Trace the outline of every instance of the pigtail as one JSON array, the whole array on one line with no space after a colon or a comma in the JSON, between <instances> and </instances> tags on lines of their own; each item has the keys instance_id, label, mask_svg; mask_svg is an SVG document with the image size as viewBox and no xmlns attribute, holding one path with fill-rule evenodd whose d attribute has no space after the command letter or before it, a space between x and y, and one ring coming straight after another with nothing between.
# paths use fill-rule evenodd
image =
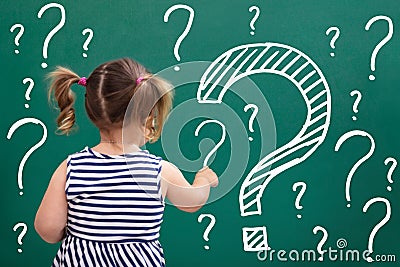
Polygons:
<instances>
[{"instance_id":1,"label":"pigtail","mask_svg":"<svg viewBox=\"0 0 400 267\"><path fill-rule=\"evenodd\" d=\"M47 77L51 79L51 83L48 91L48 95L49 101L51 100L53 95L58 105L60 112L59 116L57 118L57 123L58 127L57 131L61 134L68 134L72 131L75 121L75 111L73 107L75 100L75 95L71 88L73 84L78 82L80 78L77 74L66 68L61 67L57 67L55 71L51 72Z\"/></svg>"},{"instance_id":2,"label":"pigtail","mask_svg":"<svg viewBox=\"0 0 400 267\"><path fill-rule=\"evenodd\" d=\"M162 78L158 76L154 76L148 81L151 83L152 89L157 91L157 101L154 106L153 111L152 110L154 120L153 125L152 132L153 138L149 141L154 142L160 138L164 124L167 119L169 114L172 107L173 97L173 86L168 82Z\"/></svg>"}]
</instances>

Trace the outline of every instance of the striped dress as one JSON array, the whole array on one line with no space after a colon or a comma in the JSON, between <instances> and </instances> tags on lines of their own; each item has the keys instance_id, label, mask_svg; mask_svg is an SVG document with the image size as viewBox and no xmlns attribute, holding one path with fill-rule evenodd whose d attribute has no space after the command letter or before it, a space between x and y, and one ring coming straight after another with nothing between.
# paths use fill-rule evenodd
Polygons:
<instances>
[{"instance_id":1,"label":"striped dress","mask_svg":"<svg viewBox=\"0 0 400 267\"><path fill-rule=\"evenodd\" d=\"M67 177L65 190L68 204L68 218L65 237L51 266L100 266L104 267L119 266L165 266L162 248L158 240L160 227L163 218L164 206L160 188L161 159L145 151L140 151L124 155L117 156L105 155L86 147L81 151L69 156L67 160Z\"/></svg>"}]
</instances>

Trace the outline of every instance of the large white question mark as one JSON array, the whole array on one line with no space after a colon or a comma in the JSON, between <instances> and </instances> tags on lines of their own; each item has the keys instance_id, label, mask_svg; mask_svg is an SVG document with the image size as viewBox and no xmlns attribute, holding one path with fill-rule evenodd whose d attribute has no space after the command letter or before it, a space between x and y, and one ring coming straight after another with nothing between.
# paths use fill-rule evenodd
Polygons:
<instances>
[{"instance_id":1,"label":"large white question mark","mask_svg":"<svg viewBox=\"0 0 400 267\"><path fill-rule=\"evenodd\" d=\"M295 193L296 192L298 187L300 186L301 187L300 191L297 196L295 201L295 205L296 209L302 209L303 207L304 206L300 205L300 201L304 194L306 190L307 186L308 185L304 182L300 181L293 184L292 189ZM301 216L300 214L299 214L297 216L300 220Z\"/></svg>"},{"instance_id":2,"label":"large white question mark","mask_svg":"<svg viewBox=\"0 0 400 267\"><path fill-rule=\"evenodd\" d=\"M317 65L304 53L290 46L277 43L265 43L247 44L232 48L222 54L210 65L201 78L197 93L198 103L221 104L226 91L241 78L260 73L279 75L290 81L300 92L306 105L307 113L304 124L298 134L290 141L264 157L253 167L244 180L240 188L239 203L242 217L261 213L261 198L265 189L271 180L286 170L302 162L312 155L325 139L330 124L331 108L331 99L329 86L323 74ZM265 250L267 246L266 231L263 231L263 239L259 242L246 243L254 233L260 233L263 227L243 227L243 241L245 251L256 251ZM227 81L221 86L221 80ZM265 56L268 52L269 56ZM214 95L217 95L215 100Z\"/></svg>"},{"instance_id":3,"label":"large white question mark","mask_svg":"<svg viewBox=\"0 0 400 267\"><path fill-rule=\"evenodd\" d=\"M17 241L20 246L22 246L22 240L26 233L27 233L28 228L26 224L27 223L20 222L16 224L15 224L13 228L14 233L17 229L21 227L23 228L19 235L18 236ZM22 253L22 249L20 248L19 248L16 250L20 253Z\"/></svg>"},{"instance_id":4,"label":"large white question mark","mask_svg":"<svg viewBox=\"0 0 400 267\"><path fill-rule=\"evenodd\" d=\"M188 11L189 11L189 16L187 24L184 31L183 32L179 37L176 42L174 48L174 55L177 61L181 60L179 53L179 48L181 44L184 39L188 34L191 28L194 18L194 12L193 8L187 5L181 4L171 6L165 13L164 16L164 22L168 22L170 14L174 11L178 9L184 9ZM173 69L176 71L179 71L181 67L177 66Z\"/></svg>"},{"instance_id":5,"label":"large white question mark","mask_svg":"<svg viewBox=\"0 0 400 267\"><path fill-rule=\"evenodd\" d=\"M44 123L38 119L34 118L24 118L15 122L10 128L7 134L7 139L9 139L10 140L14 132L21 126L29 123L38 124L43 128L43 133L42 137L38 143L37 143L33 146L26 152L19 165L18 172L18 179L17 177L18 185L19 189L21 190L19 194L22 195L23 184L22 179L24 166L27 160L33 152L41 146L43 145L47 138L47 129Z\"/></svg>"},{"instance_id":6,"label":"large white question mark","mask_svg":"<svg viewBox=\"0 0 400 267\"><path fill-rule=\"evenodd\" d=\"M25 99L29 101L30 99L30 94L34 86L34 82L32 78L26 77L28 78L24 78L22 82L23 82L23 84L29 83L29 85L25 93ZM29 108L29 104L27 102L25 105L25 108Z\"/></svg>"},{"instance_id":7,"label":"large white question mark","mask_svg":"<svg viewBox=\"0 0 400 267\"><path fill-rule=\"evenodd\" d=\"M323 236L319 242L317 246L317 250L320 255L321 256L317 259L320 261L323 261L323 256L326 251L327 250L323 250L323 246L327 240L328 238L328 234L327 230L323 227L318 225L313 228L313 233L316 234L317 234L318 231L321 231L323 234Z\"/></svg>"},{"instance_id":8,"label":"large white question mark","mask_svg":"<svg viewBox=\"0 0 400 267\"><path fill-rule=\"evenodd\" d=\"M54 7L59 9L61 13L61 17L60 21L48 34L45 39L42 50L42 55L44 59L48 59L48 46L51 39L64 25L66 20L66 14L65 9L61 4L55 3L50 3L45 5L39 10L39 11L37 15L39 19L40 19L45 11L49 9ZM44 62L41 64L42 68L47 68L48 64Z\"/></svg>"},{"instance_id":9,"label":"large white question mark","mask_svg":"<svg viewBox=\"0 0 400 267\"><path fill-rule=\"evenodd\" d=\"M22 36L24 32L24 26L21 24L15 24L10 28L10 32L14 32L15 29L18 28L20 29L15 38L14 37L14 42L17 47L19 46L19 41ZM19 54L19 50L17 49L14 50L15 54Z\"/></svg>"},{"instance_id":10,"label":"large white question mark","mask_svg":"<svg viewBox=\"0 0 400 267\"><path fill-rule=\"evenodd\" d=\"M224 142L226 137L226 132L225 125L220 122L221 121L215 120L206 120L204 121L198 125L195 131L195 136L197 137L201 128L206 124L211 123L215 123L221 126L222 130L222 135L220 140L215 146L207 155L203 162L203 167L206 166L208 166L210 157L213 155Z\"/></svg>"},{"instance_id":11,"label":"large white question mark","mask_svg":"<svg viewBox=\"0 0 400 267\"><path fill-rule=\"evenodd\" d=\"M92 29L88 28L86 28L82 31L82 35L84 35L89 34L83 45L83 49L86 51L88 51L88 46L92 39L94 34ZM87 54L86 53L82 53L82 56L86 58L87 56Z\"/></svg>"},{"instance_id":12,"label":"large white question mark","mask_svg":"<svg viewBox=\"0 0 400 267\"><path fill-rule=\"evenodd\" d=\"M392 163L391 167L390 167L387 175L387 179L390 184L393 183L392 175L397 165L397 160L395 158L389 157L385 159L384 164L387 165L391 162ZM391 186L387 186L387 190L390 191L392 190Z\"/></svg>"},{"instance_id":13,"label":"large white question mark","mask_svg":"<svg viewBox=\"0 0 400 267\"><path fill-rule=\"evenodd\" d=\"M248 10L251 14L254 11L256 11L255 14L250 23L250 28L253 30L249 32L251 33L249 34L254 35L255 33L255 27L254 25L258 18L260 14L260 10L258 6L251 6Z\"/></svg>"},{"instance_id":14,"label":"large white question mark","mask_svg":"<svg viewBox=\"0 0 400 267\"><path fill-rule=\"evenodd\" d=\"M351 200L350 191L350 187L352 179L353 176L359 166L364 162L371 157L374 152L375 148L375 142L372 136L368 133L364 131L360 130L352 130L342 135L338 140L334 149L337 153L343 143L350 138L356 136L367 137L370 141L371 144L368 153L366 154L355 163L348 174L346 181L345 190L346 199L348 202L347 207L351 206L350 202Z\"/></svg>"},{"instance_id":15,"label":"large white question mark","mask_svg":"<svg viewBox=\"0 0 400 267\"><path fill-rule=\"evenodd\" d=\"M206 217L210 218L210 222L207 227L204 233L203 234L203 238L205 241L209 241L209 234L212 229L216 223L216 219L215 219L214 215L210 214L200 214L198 218L198 222L201 223L204 218L205 217ZM206 245L203 247L207 250L210 248L208 247L210 246Z\"/></svg>"},{"instance_id":16,"label":"large white question mark","mask_svg":"<svg viewBox=\"0 0 400 267\"><path fill-rule=\"evenodd\" d=\"M251 107L253 110L252 116L251 114L248 124L248 125L250 132L254 132L253 125L254 120L256 117L258 113L258 106L254 104L247 104L244 108L244 112L247 112ZM248 138L250 139L248 140L253 141L253 138L251 137Z\"/></svg>"},{"instance_id":17,"label":"large white question mark","mask_svg":"<svg viewBox=\"0 0 400 267\"><path fill-rule=\"evenodd\" d=\"M332 26L325 31L326 35L329 36L329 34L333 31L335 32L330 42L330 47L333 49L335 49L335 43L339 37L340 33L340 29L339 28L335 26ZM332 52L330 54L331 57L334 57L336 53Z\"/></svg>"},{"instance_id":18,"label":"large white question mark","mask_svg":"<svg viewBox=\"0 0 400 267\"><path fill-rule=\"evenodd\" d=\"M387 16L382 15L378 15L378 16L373 17L369 20L365 26L365 30L369 32L371 25L375 22L379 20L384 20L388 22L388 33L375 47L372 53L370 61L370 67L372 72L374 72L376 68L376 58L378 53L383 46L388 42L389 42L393 35L394 28L392 20ZM369 80L375 80L375 76L372 74L370 75L369 76Z\"/></svg>"},{"instance_id":19,"label":"large white question mark","mask_svg":"<svg viewBox=\"0 0 400 267\"><path fill-rule=\"evenodd\" d=\"M382 202L385 203L386 207L386 214L384 218L377 224L375 226L371 232L369 236L368 243L368 248L369 254L373 254L373 245L375 236L378 231L390 220L391 214L391 206L390 202L386 199L381 197L375 197L366 202L363 208L363 212L366 213L371 204L378 202ZM370 262L374 261L371 257L368 257L366 261Z\"/></svg>"},{"instance_id":20,"label":"large white question mark","mask_svg":"<svg viewBox=\"0 0 400 267\"><path fill-rule=\"evenodd\" d=\"M362 98L362 96L361 92L357 90L354 90L350 92L350 96L358 95L356 97L356 99L354 103L352 108L354 113L358 113L358 106ZM354 120L357 120L357 117L356 116L352 116L353 121Z\"/></svg>"}]
</instances>

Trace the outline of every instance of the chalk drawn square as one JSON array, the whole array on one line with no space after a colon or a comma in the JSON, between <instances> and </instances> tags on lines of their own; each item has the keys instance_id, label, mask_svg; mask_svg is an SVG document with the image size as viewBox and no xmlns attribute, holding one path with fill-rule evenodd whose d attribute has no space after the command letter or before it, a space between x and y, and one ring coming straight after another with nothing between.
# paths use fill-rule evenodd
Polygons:
<instances>
[{"instance_id":1,"label":"chalk drawn square","mask_svg":"<svg viewBox=\"0 0 400 267\"><path fill-rule=\"evenodd\" d=\"M243 240L244 250L247 251L260 251L267 250L269 249L267 239L267 231L265 226L261 227L244 227L242 228L243 236Z\"/></svg>"}]
</instances>

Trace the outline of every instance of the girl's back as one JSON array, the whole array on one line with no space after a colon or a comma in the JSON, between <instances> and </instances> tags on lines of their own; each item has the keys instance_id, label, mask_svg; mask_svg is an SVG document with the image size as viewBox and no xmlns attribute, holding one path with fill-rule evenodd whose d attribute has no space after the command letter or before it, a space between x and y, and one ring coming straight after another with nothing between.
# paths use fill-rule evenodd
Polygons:
<instances>
[{"instance_id":1,"label":"girl's back","mask_svg":"<svg viewBox=\"0 0 400 267\"><path fill-rule=\"evenodd\" d=\"M139 151L124 155L105 155L87 147L81 151L69 156L67 160L67 170L66 193L68 204L68 216L67 231L68 237L64 241L54 261L54 266L63 265L65 260L75 259L77 266L164 266L162 249L158 241L159 232L163 216L164 207L160 189L160 180L161 158L154 156L145 151Z\"/></svg>"}]
</instances>

